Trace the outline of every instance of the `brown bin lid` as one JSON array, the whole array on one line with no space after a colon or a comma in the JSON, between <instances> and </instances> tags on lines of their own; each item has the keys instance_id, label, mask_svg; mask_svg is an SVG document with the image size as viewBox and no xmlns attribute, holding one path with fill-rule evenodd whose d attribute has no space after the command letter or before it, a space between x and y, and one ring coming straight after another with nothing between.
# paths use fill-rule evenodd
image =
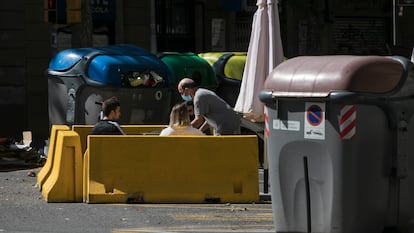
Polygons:
<instances>
[{"instance_id":1,"label":"brown bin lid","mask_svg":"<svg viewBox=\"0 0 414 233\"><path fill-rule=\"evenodd\" d=\"M403 76L404 69L400 62L390 57L372 56L333 55L331 56L304 56L293 58L283 62L270 73L265 83L264 88L272 91L274 95L278 96L307 97L327 97L329 93L338 91L353 92L360 92L376 94L386 93L392 91L396 88Z\"/></svg>"}]
</instances>

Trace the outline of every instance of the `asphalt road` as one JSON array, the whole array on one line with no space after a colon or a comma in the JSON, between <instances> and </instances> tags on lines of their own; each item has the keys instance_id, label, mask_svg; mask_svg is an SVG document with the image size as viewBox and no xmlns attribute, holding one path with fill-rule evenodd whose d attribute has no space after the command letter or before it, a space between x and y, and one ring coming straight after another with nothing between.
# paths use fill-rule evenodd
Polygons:
<instances>
[{"instance_id":1,"label":"asphalt road","mask_svg":"<svg viewBox=\"0 0 414 233\"><path fill-rule=\"evenodd\" d=\"M75 203L46 203L36 185L36 176L40 168L25 167L21 165L0 164L0 232L33 233L42 232L49 233L100 233L109 232L113 233L136 232L234 232L275 232L272 217L271 203L259 203L237 204L228 203L224 204L97 204Z\"/></svg>"}]
</instances>

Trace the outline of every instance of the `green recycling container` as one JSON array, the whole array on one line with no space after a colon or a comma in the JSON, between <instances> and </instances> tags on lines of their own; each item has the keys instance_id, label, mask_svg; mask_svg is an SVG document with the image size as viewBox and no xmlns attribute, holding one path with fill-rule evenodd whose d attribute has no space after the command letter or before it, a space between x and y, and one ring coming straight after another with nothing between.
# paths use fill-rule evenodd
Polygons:
<instances>
[{"instance_id":1,"label":"green recycling container","mask_svg":"<svg viewBox=\"0 0 414 233\"><path fill-rule=\"evenodd\" d=\"M201 86L213 89L217 87L217 82L215 74L212 68L206 60L198 56L197 54L189 52L188 53L170 52L162 52L157 55L162 62L166 64L169 69L171 73L171 86L176 86L182 78L187 77L191 78Z\"/></svg>"}]
</instances>

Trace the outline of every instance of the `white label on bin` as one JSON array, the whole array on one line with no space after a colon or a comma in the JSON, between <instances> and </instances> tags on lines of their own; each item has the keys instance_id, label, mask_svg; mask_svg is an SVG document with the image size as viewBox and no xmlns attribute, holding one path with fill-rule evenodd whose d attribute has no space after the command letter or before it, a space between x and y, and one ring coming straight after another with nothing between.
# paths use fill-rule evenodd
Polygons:
<instances>
[{"instance_id":1,"label":"white label on bin","mask_svg":"<svg viewBox=\"0 0 414 233\"><path fill-rule=\"evenodd\" d=\"M299 131L300 129L300 123L299 121L295 121L285 120L276 119L274 120L273 121L273 129L278 130L296 131Z\"/></svg>"},{"instance_id":2,"label":"white label on bin","mask_svg":"<svg viewBox=\"0 0 414 233\"><path fill-rule=\"evenodd\" d=\"M304 124L304 138L311 139L325 140L325 103L306 102L305 106L305 110L306 108L304 119L305 117Z\"/></svg>"}]
</instances>

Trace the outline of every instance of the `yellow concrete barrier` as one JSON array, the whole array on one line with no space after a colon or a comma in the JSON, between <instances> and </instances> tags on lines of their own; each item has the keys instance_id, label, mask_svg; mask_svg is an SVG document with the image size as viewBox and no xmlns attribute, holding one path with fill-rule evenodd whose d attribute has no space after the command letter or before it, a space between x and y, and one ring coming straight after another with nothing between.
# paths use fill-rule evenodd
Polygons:
<instances>
[{"instance_id":1,"label":"yellow concrete barrier","mask_svg":"<svg viewBox=\"0 0 414 233\"><path fill-rule=\"evenodd\" d=\"M63 130L69 130L69 127L66 125L52 125L51 132L49 140L48 156L46 162L42 168L39 172L37 176L37 187L41 190L44 183L47 179L48 178L53 166L56 143L57 136L57 132Z\"/></svg>"},{"instance_id":2,"label":"yellow concrete barrier","mask_svg":"<svg viewBox=\"0 0 414 233\"><path fill-rule=\"evenodd\" d=\"M187 136L112 136L90 135L88 139L88 148L84 158L84 201L90 203L228 203L244 203L255 202L259 200L257 135L225 136L199 136L195 137Z\"/></svg>"},{"instance_id":3,"label":"yellow concrete barrier","mask_svg":"<svg viewBox=\"0 0 414 233\"><path fill-rule=\"evenodd\" d=\"M76 132L70 131L58 131L55 147L53 166L47 179L42 186L42 195L47 202L82 202L82 180L82 169L83 167L80 140L79 136Z\"/></svg>"},{"instance_id":4,"label":"yellow concrete barrier","mask_svg":"<svg viewBox=\"0 0 414 233\"><path fill-rule=\"evenodd\" d=\"M149 134L153 132L159 132L167 126L164 125L123 125L121 126L125 133L129 135L136 135ZM87 136L90 135L93 128L93 125L72 125L72 130L78 133L80 137L81 142L82 154L84 154L86 150L87 146Z\"/></svg>"}]
</instances>

